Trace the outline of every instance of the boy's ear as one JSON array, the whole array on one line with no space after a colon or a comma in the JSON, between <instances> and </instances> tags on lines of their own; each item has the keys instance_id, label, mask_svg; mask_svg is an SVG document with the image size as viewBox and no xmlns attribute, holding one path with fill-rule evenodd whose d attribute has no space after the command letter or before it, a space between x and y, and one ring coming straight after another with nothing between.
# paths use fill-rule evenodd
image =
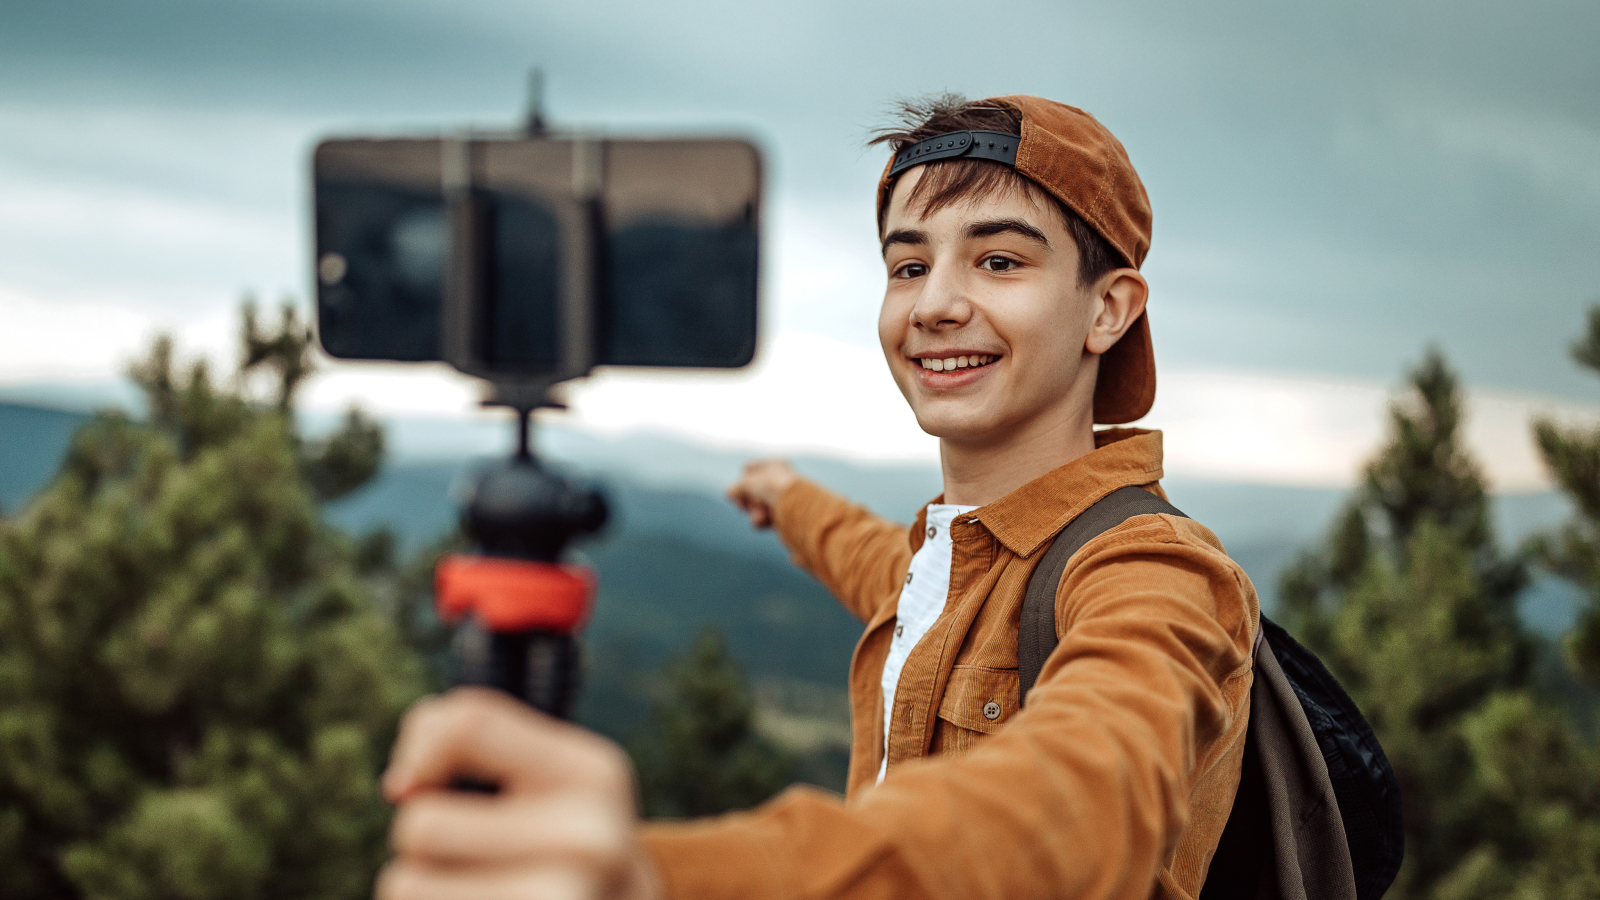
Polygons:
<instances>
[{"instance_id":1,"label":"boy's ear","mask_svg":"<svg viewBox=\"0 0 1600 900\"><path fill-rule=\"evenodd\" d=\"M1105 353L1123 336L1144 311L1149 291L1147 282L1137 270L1130 268L1120 268L1104 274L1095 284L1096 313L1086 339L1085 350L1096 355Z\"/></svg>"}]
</instances>

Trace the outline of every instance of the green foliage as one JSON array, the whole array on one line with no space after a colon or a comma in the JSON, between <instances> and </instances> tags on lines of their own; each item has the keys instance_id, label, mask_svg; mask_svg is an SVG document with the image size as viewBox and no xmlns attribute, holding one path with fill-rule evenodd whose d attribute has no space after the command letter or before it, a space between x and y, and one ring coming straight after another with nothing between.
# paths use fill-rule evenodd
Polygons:
<instances>
[{"instance_id":1,"label":"green foliage","mask_svg":"<svg viewBox=\"0 0 1600 900\"><path fill-rule=\"evenodd\" d=\"M1589 600L1566 644L1570 660L1592 687L1600 688L1600 429L1565 427L1547 419L1535 422L1534 436L1549 469L1576 507L1579 515L1558 532L1535 539L1530 548L1533 557L1547 568L1584 588ZM1582 365L1600 373L1600 304L1590 310L1586 335L1572 346L1572 356Z\"/></svg>"},{"instance_id":2,"label":"green foliage","mask_svg":"<svg viewBox=\"0 0 1600 900\"><path fill-rule=\"evenodd\" d=\"M1588 311L1586 331L1580 339L1574 342L1570 349L1574 360L1584 367L1600 372L1600 305L1596 305Z\"/></svg>"},{"instance_id":3,"label":"green foliage","mask_svg":"<svg viewBox=\"0 0 1600 900\"><path fill-rule=\"evenodd\" d=\"M302 323L295 309L287 303L282 307L279 328L274 332L262 332L254 304L247 301L243 308L241 381L260 371L272 375L272 405L285 417L292 413L296 393L315 369L313 358L314 336L308 323ZM306 443L300 447L301 464L314 495L324 501L343 497L370 481L377 474L383 454L382 429L358 408L353 407L346 411L340 428L324 440Z\"/></svg>"},{"instance_id":4,"label":"green foliage","mask_svg":"<svg viewBox=\"0 0 1600 900\"><path fill-rule=\"evenodd\" d=\"M312 355L314 337L309 324L300 322L298 312L289 304L282 305L280 324L276 332L262 332L254 303L247 300L242 311L241 348L242 352L241 375L264 370L276 376L275 404L280 412L287 412L293 409L295 395L302 384L315 370Z\"/></svg>"},{"instance_id":5,"label":"green foliage","mask_svg":"<svg viewBox=\"0 0 1600 900\"><path fill-rule=\"evenodd\" d=\"M315 496L321 500L332 500L345 496L368 482L377 474L383 453L383 436L381 428L356 407L346 411L339 429L326 439L302 447L302 465L307 481Z\"/></svg>"},{"instance_id":6,"label":"green foliage","mask_svg":"<svg viewBox=\"0 0 1600 900\"><path fill-rule=\"evenodd\" d=\"M1459 440L1462 412L1457 380L1437 350L1431 350L1409 379L1416 396L1408 402L1394 404L1390 411L1391 439L1386 449L1367 467L1366 500L1384 513L1397 543L1403 544L1415 528L1426 518L1455 532L1464 543L1476 549L1489 543L1486 490L1475 464L1463 451Z\"/></svg>"},{"instance_id":7,"label":"green foliage","mask_svg":"<svg viewBox=\"0 0 1600 900\"><path fill-rule=\"evenodd\" d=\"M399 712L423 687L421 667L380 609L358 564L382 555L370 545L362 552L323 524L315 474L326 451L307 450L293 429L291 399L307 367L295 320L286 313L282 334L253 334L265 348L247 364L279 367L281 393L264 409L215 384L203 362L179 369L170 339L160 338L131 372L148 399L148 422L102 412L78 432L56 479L31 505L0 524L0 895L10 900L37 898L353 898L366 896L383 851L387 811L374 786ZM335 437L327 443L362 441L374 472L381 440ZM344 490L360 483L346 473Z\"/></svg>"},{"instance_id":8,"label":"green foliage","mask_svg":"<svg viewBox=\"0 0 1600 900\"><path fill-rule=\"evenodd\" d=\"M395 536L386 529L379 529L364 536L357 544L355 563L373 593L376 606L396 628L404 644L414 652L423 670L425 683L430 690L441 690L448 686L451 668L450 643L454 631L434 613L434 569L439 559L447 553L465 550L467 544L458 533L449 533L419 550L405 561L396 561Z\"/></svg>"},{"instance_id":9,"label":"green foliage","mask_svg":"<svg viewBox=\"0 0 1600 900\"><path fill-rule=\"evenodd\" d=\"M1410 378L1411 395L1392 405L1390 440L1368 467L1365 483L1336 523L1326 547L1306 555L1284 576L1281 614L1286 624L1326 661L1371 721L1402 783L1408 855L1391 898L1591 897L1600 892L1600 761L1588 736L1574 724L1571 711L1533 678L1536 643L1517 617L1516 596L1526 579L1525 566L1494 544L1483 477L1461 443L1461 398L1455 378L1438 352L1431 352Z\"/></svg>"},{"instance_id":10,"label":"green foliage","mask_svg":"<svg viewBox=\"0 0 1600 900\"><path fill-rule=\"evenodd\" d=\"M666 667L665 695L656 704L653 729L648 738L635 742L631 749L639 772L645 815L679 817L702 816L756 805L789 783L793 765L791 757L755 731L753 699L741 668L729 654L720 632L713 627L704 630L689 649Z\"/></svg>"}]
</instances>

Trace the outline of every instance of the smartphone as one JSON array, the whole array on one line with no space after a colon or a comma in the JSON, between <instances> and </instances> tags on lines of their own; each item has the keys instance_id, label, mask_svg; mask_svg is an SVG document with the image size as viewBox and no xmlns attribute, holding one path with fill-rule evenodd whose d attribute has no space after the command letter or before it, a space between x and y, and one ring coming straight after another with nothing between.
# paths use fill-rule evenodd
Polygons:
<instances>
[{"instance_id":1,"label":"smartphone","mask_svg":"<svg viewBox=\"0 0 1600 900\"><path fill-rule=\"evenodd\" d=\"M739 139L594 139L536 136L460 139L329 140L318 145L313 160L318 335L325 350L336 358L408 361L444 360L485 378L532 378L571 374L572 356L590 365L734 368L751 362L757 336L761 159L755 145ZM573 349L574 334L584 343L581 354Z\"/></svg>"}]
</instances>

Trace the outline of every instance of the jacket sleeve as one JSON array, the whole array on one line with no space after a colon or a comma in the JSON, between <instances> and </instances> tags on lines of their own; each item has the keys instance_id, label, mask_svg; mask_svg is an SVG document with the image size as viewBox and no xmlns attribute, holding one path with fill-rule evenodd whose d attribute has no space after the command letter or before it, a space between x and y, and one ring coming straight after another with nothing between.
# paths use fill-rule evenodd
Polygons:
<instances>
[{"instance_id":1,"label":"jacket sleeve","mask_svg":"<svg viewBox=\"0 0 1600 900\"><path fill-rule=\"evenodd\" d=\"M1073 601L1060 611L1070 623L1022 711L1006 726L962 756L931 757L907 763L848 803L810 788L794 788L755 811L691 823L646 828L645 841L673 898L995 898L1060 898L1147 900L1188 821L1190 792L1198 768L1225 752L1220 735L1242 744L1244 729L1229 727L1248 713L1249 651L1254 625L1254 593L1221 554L1176 538L1170 525L1162 523L1116 543L1108 533L1078 555L1094 557L1068 570L1060 595Z\"/></svg>"},{"instance_id":2,"label":"jacket sleeve","mask_svg":"<svg viewBox=\"0 0 1600 900\"><path fill-rule=\"evenodd\" d=\"M818 579L857 619L867 623L884 603L895 596L912 557L906 527L891 522L806 479L797 480L782 496L774 513L775 529L797 565Z\"/></svg>"}]
</instances>

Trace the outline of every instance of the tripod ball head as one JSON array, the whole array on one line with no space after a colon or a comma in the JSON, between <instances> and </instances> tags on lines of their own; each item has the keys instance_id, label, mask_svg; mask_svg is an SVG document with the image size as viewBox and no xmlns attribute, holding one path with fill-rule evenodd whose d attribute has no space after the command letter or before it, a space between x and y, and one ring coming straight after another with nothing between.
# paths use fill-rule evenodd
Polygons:
<instances>
[{"instance_id":1,"label":"tripod ball head","mask_svg":"<svg viewBox=\"0 0 1600 900\"><path fill-rule=\"evenodd\" d=\"M604 495L594 488L568 481L544 468L534 456L519 456L480 472L473 481L461 517L465 531L485 554L555 563L568 543L574 538L598 531L605 524L609 510Z\"/></svg>"}]
</instances>

